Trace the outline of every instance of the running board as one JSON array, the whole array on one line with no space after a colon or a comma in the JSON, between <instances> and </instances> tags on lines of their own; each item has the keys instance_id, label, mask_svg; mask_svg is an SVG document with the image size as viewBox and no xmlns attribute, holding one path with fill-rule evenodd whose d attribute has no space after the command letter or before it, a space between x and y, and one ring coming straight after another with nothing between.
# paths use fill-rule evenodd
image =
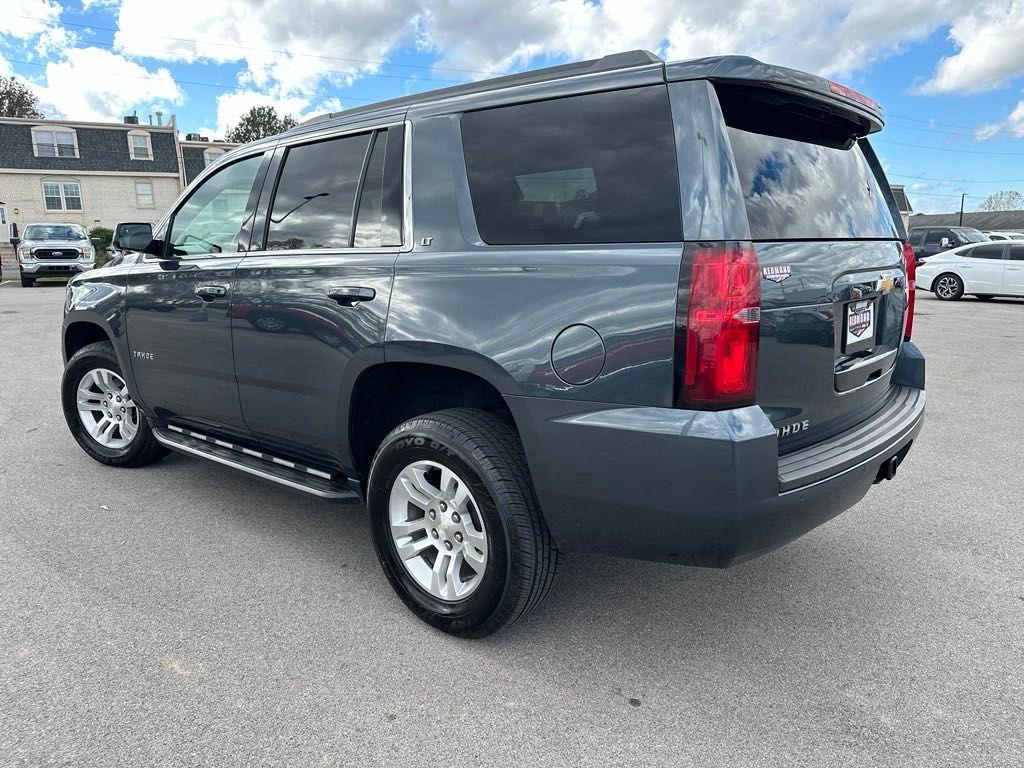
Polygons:
<instances>
[{"instance_id":1,"label":"running board","mask_svg":"<svg viewBox=\"0 0 1024 768\"><path fill-rule=\"evenodd\" d=\"M216 462L265 480L322 498L349 503L358 503L362 501L360 494L351 487L349 479L337 473L329 472L238 445L201 433L174 425L153 428L153 435L161 444L170 449Z\"/></svg>"}]
</instances>

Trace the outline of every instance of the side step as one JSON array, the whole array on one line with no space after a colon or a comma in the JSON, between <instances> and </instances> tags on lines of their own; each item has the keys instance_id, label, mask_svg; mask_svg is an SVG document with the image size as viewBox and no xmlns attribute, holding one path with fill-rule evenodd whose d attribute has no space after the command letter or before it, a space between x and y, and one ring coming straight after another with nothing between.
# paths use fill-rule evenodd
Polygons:
<instances>
[{"instance_id":1,"label":"side step","mask_svg":"<svg viewBox=\"0 0 1024 768\"><path fill-rule=\"evenodd\" d=\"M348 477L307 466L174 425L153 428L154 435L159 442L170 449L216 462L269 481L322 498L348 503L358 503L362 501L360 494L351 486Z\"/></svg>"}]
</instances>

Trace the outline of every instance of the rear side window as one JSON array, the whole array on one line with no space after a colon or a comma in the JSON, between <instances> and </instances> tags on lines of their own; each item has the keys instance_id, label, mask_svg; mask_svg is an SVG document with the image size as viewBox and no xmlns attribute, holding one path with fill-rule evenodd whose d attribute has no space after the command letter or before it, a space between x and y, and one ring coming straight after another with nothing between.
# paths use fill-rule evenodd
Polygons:
<instances>
[{"instance_id":1,"label":"rear side window","mask_svg":"<svg viewBox=\"0 0 1024 768\"><path fill-rule=\"evenodd\" d=\"M1009 258L1012 260L1024 261L1024 245L1010 245L1010 251Z\"/></svg>"},{"instance_id":2,"label":"rear side window","mask_svg":"<svg viewBox=\"0 0 1024 768\"><path fill-rule=\"evenodd\" d=\"M756 240L898 238L892 215L873 172L858 143L847 149L814 143L803 136L800 140L762 134L730 126L728 130L745 202L752 237Z\"/></svg>"},{"instance_id":3,"label":"rear side window","mask_svg":"<svg viewBox=\"0 0 1024 768\"><path fill-rule=\"evenodd\" d=\"M665 86L653 86L620 91L585 95L466 113L462 119L463 144L474 210L481 238L488 244L546 244L652 242L680 241L682 237L673 128Z\"/></svg>"},{"instance_id":4,"label":"rear side window","mask_svg":"<svg viewBox=\"0 0 1024 768\"><path fill-rule=\"evenodd\" d=\"M353 135L290 148L285 157L269 219L267 248L271 250L285 249L346 248L350 246L352 214L359 181L371 134Z\"/></svg>"},{"instance_id":5,"label":"rear side window","mask_svg":"<svg viewBox=\"0 0 1024 768\"><path fill-rule=\"evenodd\" d=\"M1002 259L1004 249L1004 245L1000 243L994 243L994 244L978 246L970 250L968 255L972 258L987 259Z\"/></svg>"}]
</instances>

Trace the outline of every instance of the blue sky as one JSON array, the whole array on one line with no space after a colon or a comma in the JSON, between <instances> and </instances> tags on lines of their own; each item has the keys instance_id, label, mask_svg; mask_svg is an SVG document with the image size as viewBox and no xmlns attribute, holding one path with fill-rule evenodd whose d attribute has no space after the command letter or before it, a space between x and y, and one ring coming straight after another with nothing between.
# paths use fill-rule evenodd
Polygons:
<instances>
[{"instance_id":1,"label":"blue sky","mask_svg":"<svg viewBox=\"0 0 1024 768\"><path fill-rule=\"evenodd\" d=\"M31 82L48 116L76 120L111 120L136 109L144 121L157 110L175 115L180 130L217 136L252 104L269 103L299 117L498 74L643 46L669 59L737 52L828 76L867 93L886 108L888 126L874 141L892 182L906 184L915 210L955 210L964 191L971 211L992 191L1024 188L1024 0L905 0L900 6L880 0L737 0L727 7L716 0L386 0L71 0L4 0L0 14L0 73L13 73Z\"/></svg>"}]
</instances>

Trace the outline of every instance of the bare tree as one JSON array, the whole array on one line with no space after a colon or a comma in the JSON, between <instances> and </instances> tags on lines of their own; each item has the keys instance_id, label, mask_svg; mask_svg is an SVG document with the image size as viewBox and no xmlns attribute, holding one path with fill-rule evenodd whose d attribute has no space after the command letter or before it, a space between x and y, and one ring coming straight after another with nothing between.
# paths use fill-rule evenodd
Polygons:
<instances>
[{"instance_id":1,"label":"bare tree","mask_svg":"<svg viewBox=\"0 0 1024 768\"><path fill-rule=\"evenodd\" d=\"M269 106L255 106L242 116L237 124L231 127L226 133L225 138L228 142L245 143L280 133L295 126L298 122L291 116L287 115L279 117L275 107Z\"/></svg>"},{"instance_id":2,"label":"bare tree","mask_svg":"<svg viewBox=\"0 0 1024 768\"><path fill-rule=\"evenodd\" d=\"M1024 209L1024 195L1016 191L1010 190L1003 190L990 195L979 205L979 210L987 212L992 211L998 211L1019 210Z\"/></svg>"},{"instance_id":3,"label":"bare tree","mask_svg":"<svg viewBox=\"0 0 1024 768\"><path fill-rule=\"evenodd\" d=\"M38 98L26 84L13 77L0 76L0 117L44 119L44 115L38 108Z\"/></svg>"}]
</instances>

